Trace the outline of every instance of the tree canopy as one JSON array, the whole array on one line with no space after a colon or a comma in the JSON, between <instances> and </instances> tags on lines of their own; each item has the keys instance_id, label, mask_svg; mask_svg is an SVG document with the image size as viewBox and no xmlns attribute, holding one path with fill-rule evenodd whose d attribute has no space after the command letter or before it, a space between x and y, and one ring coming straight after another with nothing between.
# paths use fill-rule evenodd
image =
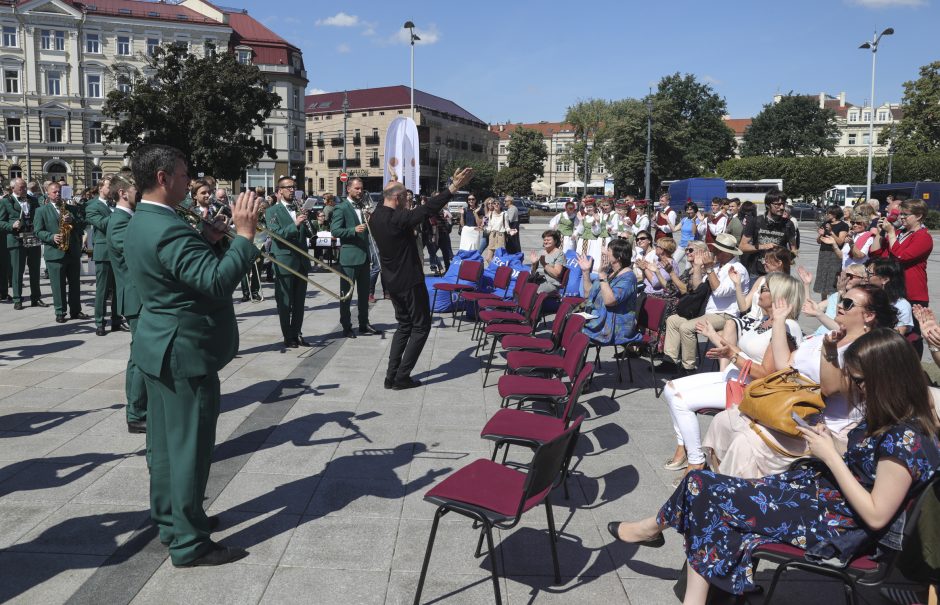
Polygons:
<instances>
[{"instance_id":1,"label":"tree canopy","mask_svg":"<svg viewBox=\"0 0 940 605\"><path fill-rule=\"evenodd\" d=\"M940 60L920 67L918 79L904 83L904 95L902 103L903 116L899 123L882 133L881 140L890 140L899 154L913 154L931 152L940 150Z\"/></svg>"},{"instance_id":2,"label":"tree canopy","mask_svg":"<svg viewBox=\"0 0 940 605\"><path fill-rule=\"evenodd\" d=\"M467 185L467 189L475 193L479 196L488 196L492 194L494 187L494 181L497 175L496 167L492 161L478 157L461 155L447 162L444 167L441 174L443 178L449 178L456 171L465 167L472 167L474 172L471 182Z\"/></svg>"},{"instance_id":3,"label":"tree canopy","mask_svg":"<svg viewBox=\"0 0 940 605\"><path fill-rule=\"evenodd\" d=\"M517 166L508 166L499 171L496 176L493 187L496 192L502 194L507 194L515 196L527 195L531 193L532 183L532 177L524 168Z\"/></svg>"},{"instance_id":4,"label":"tree canopy","mask_svg":"<svg viewBox=\"0 0 940 605\"><path fill-rule=\"evenodd\" d=\"M544 163L547 158L548 153L544 143L542 134L536 130L520 127L513 130L507 149L508 155L507 162L509 167L518 168L525 172L529 177L529 183L544 175Z\"/></svg>"},{"instance_id":5,"label":"tree canopy","mask_svg":"<svg viewBox=\"0 0 940 605\"><path fill-rule=\"evenodd\" d=\"M744 135L742 149L742 156L754 156L767 155L777 157L787 157L821 155L834 150L840 134L834 110L820 107L816 98L790 94L782 96L778 102L765 105L762 110L754 119Z\"/></svg>"},{"instance_id":6,"label":"tree canopy","mask_svg":"<svg viewBox=\"0 0 940 605\"><path fill-rule=\"evenodd\" d=\"M220 52L201 57L190 54L183 44L158 47L149 61L148 75L135 75L128 91L112 90L108 95L102 112L116 123L107 129L107 141L126 143L128 156L146 144L167 144L179 148L186 154L195 170L230 180L236 180L245 168L255 164L266 155L277 158L273 147L253 137L253 131L264 124L272 112L280 103L280 96L267 90L267 81L257 66L240 64L230 52Z\"/></svg>"}]
</instances>

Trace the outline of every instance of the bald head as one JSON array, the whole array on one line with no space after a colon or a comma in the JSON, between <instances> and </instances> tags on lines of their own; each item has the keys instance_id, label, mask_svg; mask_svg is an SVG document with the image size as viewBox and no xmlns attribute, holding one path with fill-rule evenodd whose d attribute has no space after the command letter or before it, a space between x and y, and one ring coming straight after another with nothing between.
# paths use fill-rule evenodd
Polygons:
<instances>
[{"instance_id":1,"label":"bald head","mask_svg":"<svg viewBox=\"0 0 940 605\"><path fill-rule=\"evenodd\" d=\"M406 190L403 184L397 181L390 181L383 189L383 193L384 205L394 208L398 208L400 199L406 194Z\"/></svg>"}]
</instances>

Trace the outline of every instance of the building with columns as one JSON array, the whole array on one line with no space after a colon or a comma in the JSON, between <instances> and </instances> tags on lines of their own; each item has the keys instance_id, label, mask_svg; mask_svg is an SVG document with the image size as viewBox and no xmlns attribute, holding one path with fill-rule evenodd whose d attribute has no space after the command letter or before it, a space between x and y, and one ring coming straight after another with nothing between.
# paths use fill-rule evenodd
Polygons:
<instances>
[{"instance_id":1,"label":"building with columns","mask_svg":"<svg viewBox=\"0 0 940 605\"><path fill-rule=\"evenodd\" d=\"M63 177L78 191L97 182L103 174L116 171L125 165L123 145L105 145L103 106L108 91L130 85L133 75L147 71L147 58L160 44L185 44L196 56L224 50L236 53L240 61L258 65L283 102L256 136L269 139L277 151L277 160L267 158L245 172L245 184L272 187L276 178L283 174L303 175L303 95L307 82L301 51L269 30L242 10L218 7L203 0L184 0L178 4L137 0L0 0L0 70L3 80L0 90L0 117L4 123L0 138L0 181L20 176L42 179Z\"/></svg>"}]
</instances>

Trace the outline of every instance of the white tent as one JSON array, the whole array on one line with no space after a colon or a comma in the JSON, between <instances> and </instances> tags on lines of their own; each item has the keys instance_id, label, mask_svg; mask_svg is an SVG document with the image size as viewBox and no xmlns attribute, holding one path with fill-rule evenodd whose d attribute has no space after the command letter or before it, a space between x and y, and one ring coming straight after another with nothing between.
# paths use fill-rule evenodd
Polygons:
<instances>
[{"instance_id":1,"label":"white tent","mask_svg":"<svg viewBox=\"0 0 940 605\"><path fill-rule=\"evenodd\" d=\"M558 186L561 188L567 189L580 188L584 187L584 182L579 180L568 182Z\"/></svg>"}]
</instances>

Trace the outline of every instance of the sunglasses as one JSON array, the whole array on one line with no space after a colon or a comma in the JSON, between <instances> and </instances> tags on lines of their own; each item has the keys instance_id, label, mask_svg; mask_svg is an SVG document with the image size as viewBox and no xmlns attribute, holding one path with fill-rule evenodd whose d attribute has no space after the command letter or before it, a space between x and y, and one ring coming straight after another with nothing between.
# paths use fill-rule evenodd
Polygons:
<instances>
[{"instance_id":1,"label":"sunglasses","mask_svg":"<svg viewBox=\"0 0 940 605\"><path fill-rule=\"evenodd\" d=\"M864 308L864 305L857 303L853 299L844 297L840 299L839 303L843 310L847 312L848 311L855 307Z\"/></svg>"},{"instance_id":2,"label":"sunglasses","mask_svg":"<svg viewBox=\"0 0 940 605\"><path fill-rule=\"evenodd\" d=\"M770 293L770 290L768 286L766 285L762 285L759 290L759 293Z\"/></svg>"},{"instance_id":3,"label":"sunglasses","mask_svg":"<svg viewBox=\"0 0 940 605\"><path fill-rule=\"evenodd\" d=\"M636 241L650 241L650 238L648 237L640 237L636 238Z\"/></svg>"},{"instance_id":4,"label":"sunglasses","mask_svg":"<svg viewBox=\"0 0 940 605\"><path fill-rule=\"evenodd\" d=\"M686 254L689 255L694 254L695 250L695 249L690 247L685 250Z\"/></svg>"}]
</instances>

